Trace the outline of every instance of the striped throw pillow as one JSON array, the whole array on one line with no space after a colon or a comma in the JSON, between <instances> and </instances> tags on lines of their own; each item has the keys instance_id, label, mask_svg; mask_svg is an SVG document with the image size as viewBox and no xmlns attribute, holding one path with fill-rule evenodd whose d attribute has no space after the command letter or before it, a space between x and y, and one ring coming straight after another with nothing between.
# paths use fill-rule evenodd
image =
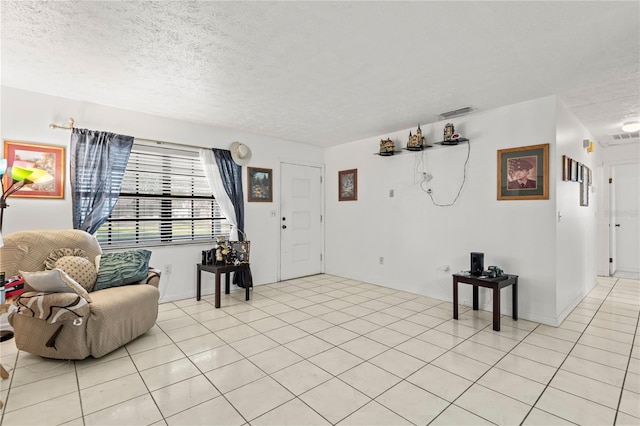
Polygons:
<instances>
[{"instance_id":1,"label":"striped throw pillow","mask_svg":"<svg viewBox=\"0 0 640 426\"><path fill-rule=\"evenodd\" d=\"M96 267L98 271L97 279L94 287L94 291L112 287L121 286L140 282L146 278L148 274L148 267L151 251L143 249L137 249L123 252L105 253L96 257Z\"/></svg>"}]
</instances>

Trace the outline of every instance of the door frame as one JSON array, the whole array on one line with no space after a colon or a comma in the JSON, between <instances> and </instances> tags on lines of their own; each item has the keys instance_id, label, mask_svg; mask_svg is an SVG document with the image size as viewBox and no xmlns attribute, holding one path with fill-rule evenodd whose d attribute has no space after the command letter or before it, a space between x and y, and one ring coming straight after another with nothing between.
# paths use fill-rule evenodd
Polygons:
<instances>
[{"instance_id":1,"label":"door frame","mask_svg":"<svg viewBox=\"0 0 640 426\"><path fill-rule=\"evenodd\" d=\"M611 198L612 185L608 183L612 175L612 168L619 165L638 164L640 163L639 159L626 159L622 160L604 161L601 185L602 189L602 195L600 198L600 213L598 223L600 239L598 243L602 250L597 271L598 275L607 276L611 276L609 258L613 257L611 244L615 242L615 238L612 233L616 231L611 210L616 207L611 205Z\"/></svg>"},{"instance_id":2,"label":"door frame","mask_svg":"<svg viewBox=\"0 0 640 426\"><path fill-rule=\"evenodd\" d=\"M326 221L325 210L325 168L324 164L310 161L304 161L295 159L279 158L278 189L279 187L278 211L276 224L278 232L278 247L277 282L282 282L282 245L281 222L279 219L282 214L282 187L283 183L282 176L282 172L283 164L295 165L299 166L319 168L321 177L320 198L320 212L322 216L320 235L320 251L322 256L321 265L321 273L325 273L325 225Z\"/></svg>"}]
</instances>

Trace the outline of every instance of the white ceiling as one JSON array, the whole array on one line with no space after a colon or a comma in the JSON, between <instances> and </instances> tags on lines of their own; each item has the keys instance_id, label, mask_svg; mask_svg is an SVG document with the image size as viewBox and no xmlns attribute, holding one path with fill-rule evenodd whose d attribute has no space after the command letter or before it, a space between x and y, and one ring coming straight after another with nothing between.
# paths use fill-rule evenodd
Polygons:
<instances>
[{"instance_id":1,"label":"white ceiling","mask_svg":"<svg viewBox=\"0 0 640 426\"><path fill-rule=\"evenodd\" d=\"M572 110L602 144L610 142L609 134L620 133L621 123L640 117L640 2L575 1L563 2L175 2L160 1L32 2L1 0L1 85L189 121L245 130L321 146L331 146L441 120L437 114L467 106L479 111L555 94Z\"/></svg>"}]
</instances>

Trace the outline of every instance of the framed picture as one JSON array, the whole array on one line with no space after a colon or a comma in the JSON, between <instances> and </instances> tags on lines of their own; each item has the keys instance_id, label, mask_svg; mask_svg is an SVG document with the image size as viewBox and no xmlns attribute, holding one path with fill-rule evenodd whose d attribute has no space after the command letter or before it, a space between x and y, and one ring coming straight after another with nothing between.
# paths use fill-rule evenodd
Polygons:
<instances>
[{"instance_id":1,"label":"framed picture","mask_svg":"<svg viewBox=\"0 0 640 426\"><path fill-rule=\"evenodd\" d=\"M273 200L272 169L258 168L248 167L247 171L248 175L248 185L249 189L248 198L248 202L272 202Z\"/></svg>"},{"instance_id":2,"label":"framed picture","mask_svg":"<svg viewBox=\"0 0 640 426\"><path fill-rule=\"evenodd\" d=\"M24 169L38 169L41 175L37 182L27 183L11 196L13 197L32 198L45 198L60 199L64 197L65 148L61 146L55 146L21 142L9 141L4 141L4 157L7 161L7 167L20 167ZM11 184L11 173L5 173L5 189Z\"/></svg>"},{"instance_id":3,"label":"framed picture","mask_svg":"<svg viewBox=\"0 0 640 426\"><path fill-rule=\"evenodd\" d=\"M549 199L549 153L549 144L542 144L522 147L498 150L497 155L497 200L534 200Z\"/></svg>"},{"instance_id":4,"label":"framed picture","mask_svg":"<svg viewBox=\"0 0 640 426\"><path fill-rule=\"evenodd\" d=\"M570 160L571 164L571 169L570 180L573 181L577 182L578 180L578 162L574 160Z\"/></svg>"},{"instance_id":5,"label":"framed picture","mask_svg":"<svg viewBox=\"0 0 640 426\"><path fill-rule=\"evenodd\" d=\"M583 180L580 184L580 206L589 206L589 186L586 180Z\"/></svg>"},{"instance_id":6,"label":"framed picture","mask_svg":"<svg viewBox=\"0 0 640 426\"><path fill-rule=\"evenodd\" d=\"M562 159L562 180L565 181L570 181L571 179L571 158L563 154Z\"/></svg>"},{"instance_id":7,"label":"framed picture","mask_svg":"<svg viewBox=\"0 0 640 426\"><path fill-rule=\"evenodd\" d=\"M584 166L582 163L578 162L577 165L577 181L581 183L583 182L583 178Z\"/></svg>"},{"instance_id":8,"label":"framed picture","mask_svg":"<svg viewBox=\"0 0 640 426\"><path fill-rule=\"evenodd\" d=\"M338 187L339 201L353 201L357 200L357 169L351 169L347 170L339 171Z\"/></svg>"},{"instance_id":9,"label":"framed picture","mask_svg":"<svg viewBox=\"0 0 640 426\"><path fill-rule=\"evenodd\" d=\"M249 263L250 251L250 241L230 241L230 245L233 253L235 253L237 260L241 263Z\"/></svg>"}]
</instances>

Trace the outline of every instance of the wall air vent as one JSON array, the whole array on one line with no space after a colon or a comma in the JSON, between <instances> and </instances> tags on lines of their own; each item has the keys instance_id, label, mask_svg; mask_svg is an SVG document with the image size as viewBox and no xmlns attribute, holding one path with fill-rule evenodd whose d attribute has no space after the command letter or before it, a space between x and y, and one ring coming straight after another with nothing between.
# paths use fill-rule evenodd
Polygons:
<instances>
[{"instance_id":1,"label":"wall air vent","mask_svg":"<svg viewBox=\"0 0 640 426\"><path fill-rule=\"evenodd\" d=\"M444 119L447 119L463 115L472 111L474 110L470 107L466 107L458 109L438 114Z\"/></svg>"}]
</instances>

